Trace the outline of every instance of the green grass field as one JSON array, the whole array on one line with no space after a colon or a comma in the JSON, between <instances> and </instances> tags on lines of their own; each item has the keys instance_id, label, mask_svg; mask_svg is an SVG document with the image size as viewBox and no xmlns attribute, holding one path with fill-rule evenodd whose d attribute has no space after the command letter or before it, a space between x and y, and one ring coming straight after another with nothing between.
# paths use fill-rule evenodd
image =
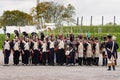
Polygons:
<instances>
[{"instance_id":1,"label":"green grass field","mask_svg":"<svg viewBox=\"0 0 120 80\"><path fill-rule=\"evenodd\" d=\"M79 26L73 26L69 27L71 26L67 26L65 27L61 27L63 28L59 27L54 30L55 33L59 33L61 29L64 33L72 32L75 33L88 33L86 32L95 33L120 33L120 26L81 26L83 27Z\"/></svg>"},{"instance_id":2,"label":"green grass field","mask_svg":"<svg viewBox=\"0 0 120 80\"><path fill-rule=\"evenodd\" d=\"M46 32L48 31L43 32L47 35L48 33L48 35L55 34L53 35L58 35L63 33L65 35L71 33L72 33L77 36L79 34L87 35L86 34L86 33L90 33L91 36L96 37L96 36L99 37L100 41L102 38L102 36L104 36L108 34L115 35L117 38L117 40L116 40L119 45L120 45L120 26L81 26L83 27L77 26L68 26L64 27L59 27L52 31L50 31ZM5 36L6 35L0 34L0 49L3 47L1 47L4 40L5 40ZM13 33L11 36L11 39L13 39ZM119 50L120 52L120 49Z\"/></svg>"}]
</instances>

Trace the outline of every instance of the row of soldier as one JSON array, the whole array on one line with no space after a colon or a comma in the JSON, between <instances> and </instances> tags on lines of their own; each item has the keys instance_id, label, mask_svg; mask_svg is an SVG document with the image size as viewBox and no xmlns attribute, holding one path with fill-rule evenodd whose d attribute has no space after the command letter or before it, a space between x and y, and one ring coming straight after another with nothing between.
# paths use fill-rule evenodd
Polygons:
<instances>
[{"instance_id":1,"label":"row of soldier","mask_svg":"<svg viewBox=\"0 0 120 80\"><path fill-rule=\"evenodd\" d=\"M74 37L74 35L72 34L65 36L61 35L57 37L52 36L54 35L49 36L45 36L42 32L40 35L40 39L37 33L33 32L30 37L29 37L28 33L24 32L22 33L23 35L24 36L20 37L18 32L16 29L15 33L15 37L11 42L9 39L10 35L8 32L6 35L6 39L4 42L3 46L4 60L4 64L7 65L9 64L9 59L10 53L13 53L13 61L14 65L18 65L20 60L19 60L21 55L22 59L23 66L24 65L32 64L35 65L39 65L37 64L44 65L64 65L65 62L67 66L68 65L75 65L75 63L78 63L78 65L99 65L99 60L100 52L103 56L103 61L102 59L103 64L101 65L106 66L107 64L107 54L106 45L108 42L108 41L107 37L104 37L102 42L101 44L99 40L97 37L93 38L84 37L81 35L77 36L79 37ZM117 58L117 55L114 57ZM108 37L109 39L109 36ZM117 54L117 51L116 52Z\"/></svg>"}]
</instances>

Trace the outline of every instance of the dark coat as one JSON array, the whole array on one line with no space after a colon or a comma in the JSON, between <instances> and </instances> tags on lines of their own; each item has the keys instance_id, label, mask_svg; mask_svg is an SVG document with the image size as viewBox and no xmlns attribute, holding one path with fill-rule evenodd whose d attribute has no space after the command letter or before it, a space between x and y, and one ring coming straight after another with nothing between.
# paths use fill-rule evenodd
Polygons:
<instances>
[{"instance_id":1,"label":"dark coat","mask_svg":"<svg viewBox=\"0 0 120 80\"><path fill-rule=\"evenodd\" d=\"M107 51L107 55L109 60L113 54L113 57L116 58L117 54L116 52L118 48L118 46L116 42L114 41L109 41L108 41L105 47ZM112 46L113 47L113 51L112 52L109 50L112 50ZM114 42L114 48L113 46L113 42Z\"/></svg>"}]
</instances>

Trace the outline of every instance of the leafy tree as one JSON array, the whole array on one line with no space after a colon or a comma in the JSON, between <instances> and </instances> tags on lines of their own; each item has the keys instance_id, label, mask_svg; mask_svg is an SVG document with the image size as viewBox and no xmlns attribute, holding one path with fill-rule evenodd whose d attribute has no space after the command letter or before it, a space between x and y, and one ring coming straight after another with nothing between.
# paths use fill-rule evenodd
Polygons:
<instances>
[{"instance_id":1,"label":"leafy tree","mask_svg":"<svg viewBox=\"0 0 120 80\"><path fill-rule=\"evenodd\" d=\"M43 23L56 23L56 25L58 25L62 23L64 20L65 22L64 18L68 19L69 17L70 20L74 18L72 18L75 12L75 8L70 4L69 3L67 7L66 7L63 5L52 2L43 2L39 3L35 8L34 6L31 10L31 14L33 17L34 23L35 23L42 26L45 24Z\"/></svg>"},{"instance_id":2,"label":"leafy tree","mask_svg":"<svg viewBox=\"0 0 120 80\"><path fill-rule=\"evenodd\" d=\"M12 11L5 11L2 16L2 20L3 26L19 26L32 25L33 23L33 21L32 16L26 13L22 12L18 10L14 10Z\"/></svg>"},{"instance_id":3,"label":"leafy tree","mask_svg":"<svg viewBox=\"0 0 120 80\"><path fill-rule=\"evenodd\" d=\"M74 6L73 6L70 4L69 3L65 9L65 11L63 15L62 15L64 19L64 21L66 21L68 23L73 22L71 23L75 23L75 21L72 17L75 13L74 9L75 10Z\"/></svg>"},{"instance_id":4,"label":"leafy tree","mask_svg":"<svg viewBox=\"0 0 120 80\"><path fill-rule=\"evenodd\" d=\"M0 29L2 26L2 19L0 15Z\"/></svg>"}]
</instances>

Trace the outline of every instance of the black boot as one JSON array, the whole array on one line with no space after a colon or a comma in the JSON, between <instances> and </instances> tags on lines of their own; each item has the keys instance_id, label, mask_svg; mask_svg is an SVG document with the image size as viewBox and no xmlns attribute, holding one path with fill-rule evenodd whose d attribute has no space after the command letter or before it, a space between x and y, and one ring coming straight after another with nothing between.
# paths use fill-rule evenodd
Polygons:
<instances>
[{"instance_id":1,"label":"black boot","mask_svg":"<svg viewBox=\"0 0 120 80\"><path fill-rule=\"evenodd\" d=\"M115 71L115 66L114 65L112 66L114 71Z\"/></svg>"},{"instance_id":2,"label":"black boot","mask_svg":"<svg viewBox=\"0 0 120 80\"><path fill-rule=\"evenodd\" d=\"M111 66L108 66L108 71L112 70L111 69Z\"/></svg>"}]
</instances>

